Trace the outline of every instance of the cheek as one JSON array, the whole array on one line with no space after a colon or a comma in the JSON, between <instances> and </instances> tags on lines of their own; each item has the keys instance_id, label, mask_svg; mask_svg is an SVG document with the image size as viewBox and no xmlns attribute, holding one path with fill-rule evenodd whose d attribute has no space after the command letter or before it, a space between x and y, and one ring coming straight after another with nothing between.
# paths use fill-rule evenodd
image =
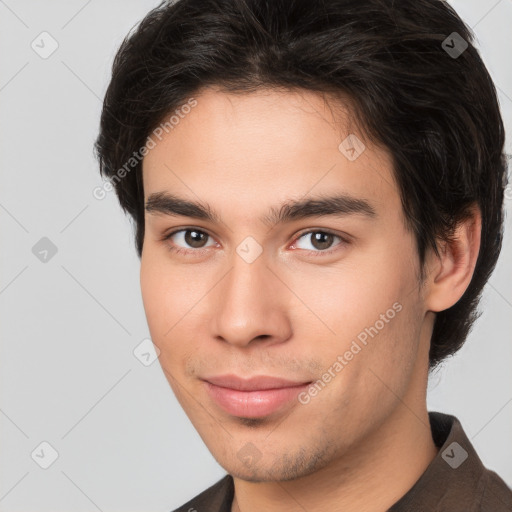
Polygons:
<instances>
[{"instance_id":1,"label":"cheek","mask_svg":"<svg viewBox=\"0 0 512 512\"><path fill-rule=\"evenodd\" d=\"M361 370L361 376L366 383L365 388L373 390L369 395L375 407L381 406L386 403L390 405L394 403L397 397L404 397L411 381L416 363L421 339L421 330L422 320L420 304L416 296L408 291L406 287L402 289L395 289L395 293L382 302L377 315L367 319L367 323L360 332L363 336L365 344L359 343L362 348L360 356Z\"/></svg>"},{"instance_id":2,"label":"cheek","mask_svg":"<svg viewBox=\"0 0 512 512\"><path fill-rule=\"evenodd\" d=\"M387 253L384 247L378 252L357 259L357 263L351 263L329 270L318 267L308 272L289 272L290 286L316 316L307 314L312 320L308 324L308 332L302 338L316 340L315 353L324 367L336 375L330 388L331 398L347 407L353 407L348 403L371 404L376 407L394 399L379 377L398 393L403 393L416 355L421 321L417 296L414 292L415 281L414 266L406 264L388 245ZM305 351L312 348L305 346Z\"/></svg>"},{"instance_id":3,"label":"cheek","mask_svg":"<svg viewBox=\"0 0 512 512\"><path fill-rule=\"evenodd\" d=\"M141 293L146 316L152 335L158 331L158 322L163 322L162 309L163 303L162 298L165 288L162 284L162 273L157 263L147 256L147 251L143 253L141 260L140 279Z\"/></svg>"},{"instance_id":4,"label":"cheek","mask_svg":"<svg viewBox=\"0 0 512 512\"><path fill-rule=\"evenodd\" d=\"M180 287L180 281L176 276L176 272L172 272L170 268L157 259L146 252L141 259L140 282L142 298L147 322L153 341L163 353L172 340L173 326L178 321L180 313L180 301L182 294L178 291Z\"/></svg>"},{"instance_id":5,"label":"cheek","mask_svg":"<svg viewBox=\"0 0 512 512\"><path fill-rule=\"evenodd\" d=\"M162 252L148 245L143 252L141 260L140 281L142 297L147 318L152 325L156 327L160 324L170 324L173 319L179 312L176 307L182 302L184 291L184 286L188 280L183 276L183 272L169 264L164 255L160 254Z\"/></svg>"},{"instance_id":6,"label":"cheek","mask_svg":"<svg viewBox=\"0 0 512 512\"><path fill-rule=\"evenodd\" d=\"M378 321L378 331L382 330L380 316L384 315L386 320L394 318L398 306L392 307L395 303L401 301L410 277L390 249L378 246L377 250L356 254L332 267L290 265L282 279L304 304L297 302L304 319L304 307L309 310L308 317L315 321L318 334L323 333L327 339L336 340L337 348L341 348L343 344L362 333L364 338L365 329L370 328Z\"/></svg>"},{"instance_id":7,"label":"cheek","mask_svg":"<svg viewBox=\"0 0 512 512\"><path fill-rule=\"evenodd\" d=\"M148 325L153 343L160 349L160 362L167 367L174 367L186 358L194 348L193 338L197 333L197 315L199 310L198 305L210 287L205 277L198 274L193 265L179 267L170 264L168 260L157 253L148 252L141 259L140 283L142 298Z\"/></svg>"}]
</instances>

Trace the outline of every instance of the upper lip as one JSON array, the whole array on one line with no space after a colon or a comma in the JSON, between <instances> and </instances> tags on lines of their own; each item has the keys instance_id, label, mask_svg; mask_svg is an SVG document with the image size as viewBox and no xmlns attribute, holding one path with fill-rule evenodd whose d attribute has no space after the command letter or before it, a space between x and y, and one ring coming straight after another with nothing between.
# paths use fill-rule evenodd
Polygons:
<instances>
[{"instance_id":1,"label":"upper lip","mask_svg":"<svg viewBox=\"0 0 512 512\"><path fill-rule=\"evenodd\" d=\"M250 378L242 378L235 375L222 375L220 376L214 376L202 379L217 386L243 391L266 390L271 389L293 387L307 384L312 381L294 381L282 378L269 376L254 376Z\"/></svg>"}]
</instances>

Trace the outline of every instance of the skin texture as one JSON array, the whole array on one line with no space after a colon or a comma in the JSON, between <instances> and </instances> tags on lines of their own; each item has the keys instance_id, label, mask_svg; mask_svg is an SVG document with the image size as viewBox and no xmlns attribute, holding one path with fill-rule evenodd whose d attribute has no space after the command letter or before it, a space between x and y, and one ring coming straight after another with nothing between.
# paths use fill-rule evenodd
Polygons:
<instances>
[{"instance_id":1,"label":"skin texture","mask_svg":"<svg viewBox=\"0 0 512 512\"><path fill-rule=\"evenodd\" d=\"M426 279L422 287L418 281L419 263L413 235L406 230L398 190L392 174L392 159L384 149L369 143L351 120L350 109L336 110L317 92L264 90L235 96L210 87L195 95L198 104L146 156L143 163L144 195L165 191L186 199L206 203L219 215L221 222L146 212L144 247L141 262L141 286L144 305L152 340L160 350L160 364L178 400L215 459L235 478L234 512L329 510L385 511L411 488L438 452L431 437L426 402L429 344L436 311L448 308L460 298L471 280L480 242L480 213L474 208L474 217L458 227L454 242L441 246L441 258L428 253ZM201 377L224 374L277 376L297 381L316 381L343 356L360 333L377 322L396 303L402 308L362 347L306 405L294 400L265 418L249 419L227 414L210 399ZM344 217L318 216L271 226L259 220L272 207L277 209L288 200L310 198L342 192L370 202L378 214L374 219L355 214ZM352 132L367 146L360 156L351 162L337 147ZM252 236L264 251L249 264L235 250L247 236ZM160 239L172 231L191 227L206 233L202 249L188 243L182 231L166 241ZM335 237L321 248L307 232L323 230L348 239L348 244ZM184 255L169 251L171 245L187 251ZM252 449L252 462L239 456Z\"/></svg>"}]
</instances>

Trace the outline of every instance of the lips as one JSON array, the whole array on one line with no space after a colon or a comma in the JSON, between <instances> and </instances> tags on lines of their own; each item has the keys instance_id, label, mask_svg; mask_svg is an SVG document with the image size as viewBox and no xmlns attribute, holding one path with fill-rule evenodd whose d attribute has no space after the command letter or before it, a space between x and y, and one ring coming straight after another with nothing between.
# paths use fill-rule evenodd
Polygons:
<instances>
[{"instance_id":1,"label":"lips","mask_svg":"<svg viewBox=\"0 0 512 512\"><path fill-rule=\"evenodd\" d=\"M245 391L266 390L299 386L307 383L311 381L294 381L276 377L264 376L256 376L248 379L244 379L234 375L227 375L223 376L210 377L203 379L217 386L236 390Z\"/></svg>"},{"instance_id":2,"label":"lips","mask_svg":"<svg viewBox=\"0 0 512 512\"><path fill-rule=\"evenodd\" d=\"M234 416L249 418L254 418L267 416L283 408L295 399L300 392L306 388L312 381L296 381L270 376L256 376L246 379L233 375L224 375L222 376L213 376L203 379L210 398L224 411Z\"/></svg>"}]
</instances>

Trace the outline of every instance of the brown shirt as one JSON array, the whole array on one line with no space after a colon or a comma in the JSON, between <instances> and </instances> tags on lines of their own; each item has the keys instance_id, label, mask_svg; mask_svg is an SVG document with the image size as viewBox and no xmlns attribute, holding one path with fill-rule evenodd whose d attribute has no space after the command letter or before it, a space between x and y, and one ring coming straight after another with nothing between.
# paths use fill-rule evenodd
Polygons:
<instances>
[{"instance_id":1,"label":"brown shirt","mask_svg":"<svg viewBox=\"0 0 512 512\"><path fill-rule=\"evenodd\" d=\"M438 412L428 412L434 443L441 449L422 475L408 492L390 508L387 512L512 512L512 491L496 473L485 468L475 451L456 417ZM230 512L234 493L233 478L228 474L212 486L173 512L220 512Z\"/></svg>"}]
</instances>

